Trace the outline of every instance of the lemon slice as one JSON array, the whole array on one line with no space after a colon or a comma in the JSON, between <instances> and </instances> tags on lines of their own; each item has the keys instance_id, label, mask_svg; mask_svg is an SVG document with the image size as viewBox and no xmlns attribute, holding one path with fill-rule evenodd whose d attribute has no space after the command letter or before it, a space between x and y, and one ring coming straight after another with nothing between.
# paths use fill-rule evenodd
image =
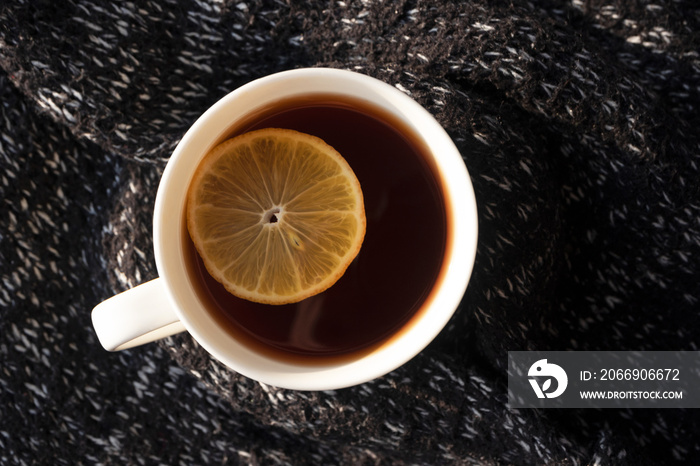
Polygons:
<instances>
[{"instance_id":1,"label":"lemon slice","mask_svg":"<svg viewBox=\"0 0 700 466\"><path fill-rule=\"evenodd\" d=\"M342 276L359 251L365 235L366 223L361 186L350 166L336 150L317 137L287 129L267 128L246 133L228 140L213 148L200 163L189 188L187 206L187 224L190 236L209 274L234 295L259 303L282 304L297 302L326 290Z\"/></svg>"}]
</instances>

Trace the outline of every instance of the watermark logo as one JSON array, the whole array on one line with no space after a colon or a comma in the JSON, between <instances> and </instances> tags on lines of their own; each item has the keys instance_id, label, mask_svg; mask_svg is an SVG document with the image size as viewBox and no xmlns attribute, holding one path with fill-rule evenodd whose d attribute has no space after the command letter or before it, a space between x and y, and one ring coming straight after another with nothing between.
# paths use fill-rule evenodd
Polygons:
<instances>
[{"instance_id":1,"label":"watermark logo","mask_svg":"<svg viewBox=\"0 0 700 466\"><path fill-rule=\"evenodd\" d=\"M700 408L700 351L508 351L508 407L513 409L528 408L540 409L583 408Z\"/></svg>"},{"instance_id":2,"label":"watermark logo","mask_svg":"<svg viewBox=\"0 0 700 466\"><path fill-rule=\"evenodd\" d=\"M528 372L529 381L538 398L555 398L559 396L565 391L568 384L568 378L566 373L563 368L558 365L552 363L548 363L546 359L542 359L535 362L530 368ZM556 386L554 390L550 391L553 379L556 380ZM542 385L539 384L538 380L542 380Z\"/></svg>"}]
</instances>

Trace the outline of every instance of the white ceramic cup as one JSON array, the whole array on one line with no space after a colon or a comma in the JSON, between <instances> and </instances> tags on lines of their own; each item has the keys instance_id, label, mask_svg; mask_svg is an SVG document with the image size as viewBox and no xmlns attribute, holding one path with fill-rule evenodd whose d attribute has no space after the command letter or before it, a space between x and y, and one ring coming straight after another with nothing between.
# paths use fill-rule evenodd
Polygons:
<instances>
[{"instance_id":1,"label":"white ceramic cup","mask_svg":"<svg viewBox=\"0 0 700 466\"><path fill-rule=\"evenodd\" d=\"M449 321L464 295L473 267L477 242L477 213L472 184L461 155L446 132L428 112L403 92L381 81L355 72L321 68L309 68L282 72L259 79L243 86L225 96L202 115L187 132L174 151L164 171L156 197L154 213L154 250L159 277L100 303L92 312L93 324L101 344L111 352L143 344L186 330L204 348L222 363L241 374L266 384L284 388L303 390L326 390L347 387L368 381L394 370L415 356L431 342ZM377 349L356 359L325 365L301 365L277 360L256 352L235 339L217 324L204 308L195 292L186 268L183 234L187 190L196 167L207 152L224 138L235 123L281 99L314 93L339 94L370 102L401 120L423 140L433 157L448 199L452 241L443 263L443 278L436 283L431 300L410 325Z\"/></svg>"}]
</instances>

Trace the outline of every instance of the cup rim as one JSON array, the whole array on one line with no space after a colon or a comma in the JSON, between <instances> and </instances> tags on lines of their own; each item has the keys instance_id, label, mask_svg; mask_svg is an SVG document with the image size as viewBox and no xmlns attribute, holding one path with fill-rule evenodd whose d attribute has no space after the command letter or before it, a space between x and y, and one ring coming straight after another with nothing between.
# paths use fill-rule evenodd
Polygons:
<instances>
[{"instance_id":1,"label":"cup rim","mask_svg":"<svg viewBox=\"0 0 700 466\"><path fill-rule=\"evenodd\" d=\"M469 174L459 151L448 134L429 112L402 91L382 81L354 71L326 68L302 68L277 73L251 81L226 95L212 106L195 122L175 148L163 173L156 198L154 212L154 246L157 269L176 313L195 340L214 357L238 373L268 385L297 390L327 390L343 388L375 379L403 365L425 348L447 324L461 302L470 278L475 258L478 233L476 202ZM262 107L278 98L324 91L324 87L333 92L368 99L401 119L419 135L435 157L435 163L451 206L452 240L451 252L443 265L444 277L436 284L437 290L416 323L386 344L355 360L326 365L303 365L284 362L256 353L219 327L214 320L201 306L185 269L185 252L182 240L186 192L194 170L203 156L225 135L238 119L250 114L251 106Z\"/></svg>"}]
</instances>

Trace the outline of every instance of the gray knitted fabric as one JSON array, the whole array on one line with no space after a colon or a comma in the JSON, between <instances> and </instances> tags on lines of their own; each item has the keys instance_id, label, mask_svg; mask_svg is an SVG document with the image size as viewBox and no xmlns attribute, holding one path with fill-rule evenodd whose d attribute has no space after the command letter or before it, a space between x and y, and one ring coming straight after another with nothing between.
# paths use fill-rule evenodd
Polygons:
<instances>
[{"instance_id":1,"label":"gray knitted fabric","mask_svg":"<svg viewBox=\"0 0 700 466\"><path fill-rule=\"evenodd\" d=\"M1 464L589 464L698 463L698 415L691 410L509 410L506 405L506 357L509 350L696 350L699 338L700 260L700 9L692 2L566 2L304 1L153 0L134 2L5 0L0 6L0 427ZM151 217L159 177L173 148L192 122L211 104L243 83L272 72L306 66L326 66L353 70L387 81L425 106L444 126L459 148L473 180L479 209L480 237L473 278L458 312L433 344L405 366L371 383L332 392L297 392L264 386L236 374L215 361L186 334L113 355L102 350L91 328L90 311L97 302L156 276L152 250Z\"/></svg>"}]
</instances>

